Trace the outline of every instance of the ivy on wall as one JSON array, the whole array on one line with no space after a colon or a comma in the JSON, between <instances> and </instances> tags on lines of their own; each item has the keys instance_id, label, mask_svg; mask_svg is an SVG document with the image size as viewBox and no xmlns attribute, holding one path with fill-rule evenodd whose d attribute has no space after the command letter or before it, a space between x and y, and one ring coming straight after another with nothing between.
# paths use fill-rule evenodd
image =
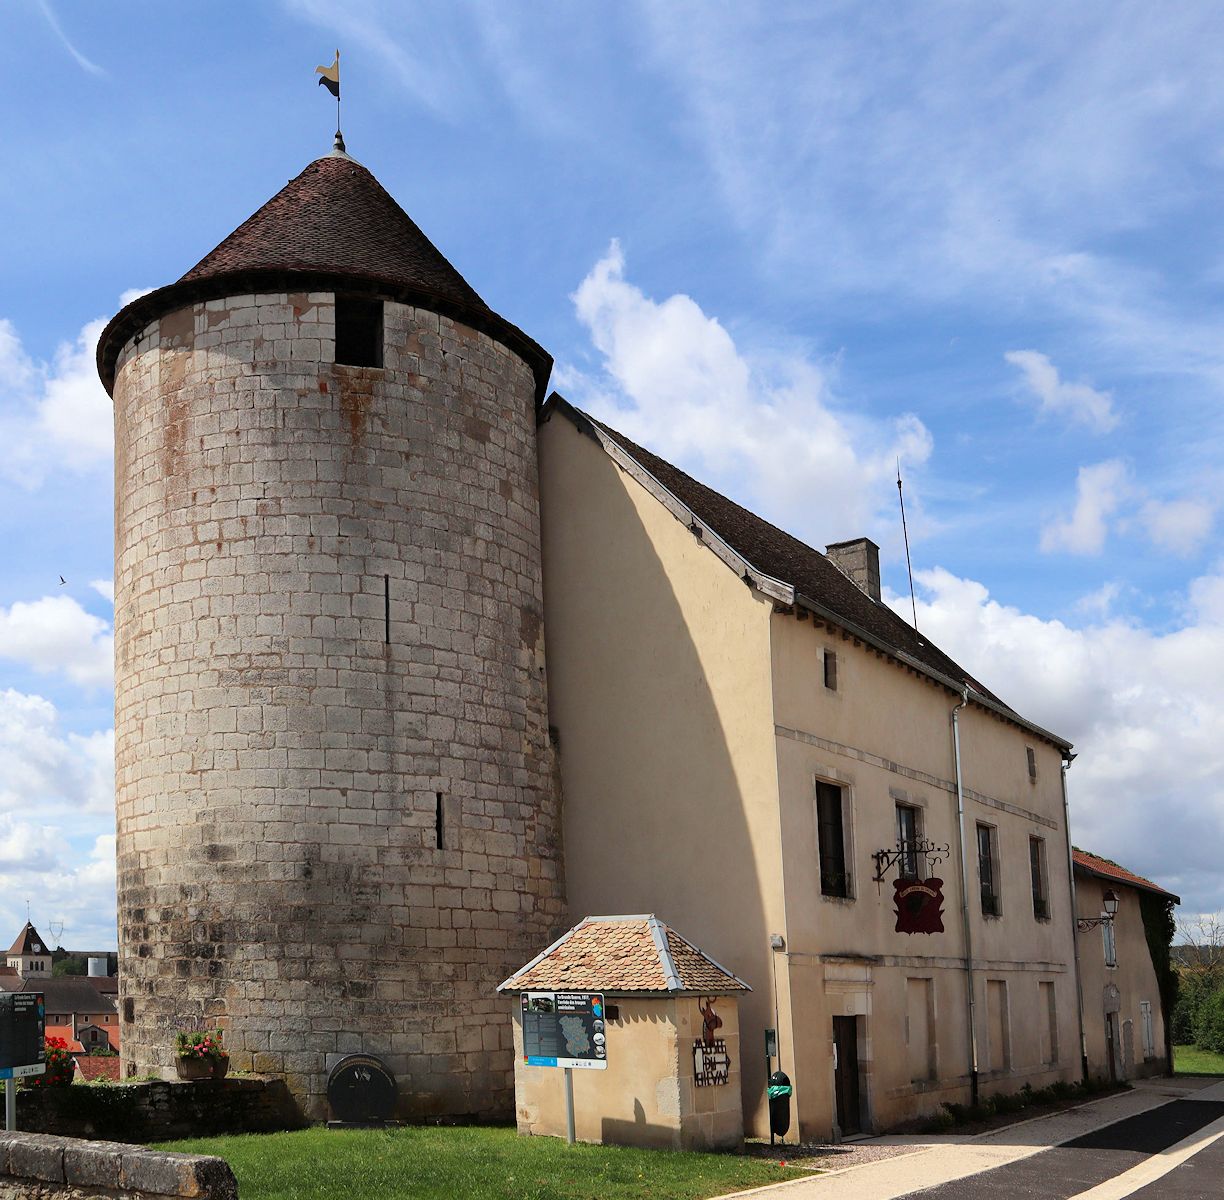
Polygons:
<instances>
[{"instance_id":1,"label":"ivy on wall","mask_svg":"<svg viewBox=\"0 0 1224 1200\"><path fill-rule=\"evenodd\" d=\"M1179 978L1171 963L1170 947L1176 930L1173 900L1145 891L1138 891L1141 913L1147 942L1157 980L1165 1031L1166 1051L1171 1061L1171 1037L1173 1009L1177 998Z\"/></svg>"}]
</instances>

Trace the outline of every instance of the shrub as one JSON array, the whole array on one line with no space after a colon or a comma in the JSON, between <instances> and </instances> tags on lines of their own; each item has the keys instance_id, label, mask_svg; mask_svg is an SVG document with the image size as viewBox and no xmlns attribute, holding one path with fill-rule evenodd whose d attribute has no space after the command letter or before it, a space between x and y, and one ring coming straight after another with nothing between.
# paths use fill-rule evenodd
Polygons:
<instances>
[{"instance_id":1,"label":"shrub","mask_svg":"<svg viewBox=\"0 0 1224 1200\"><path fill-rule=\"evenodd\" d=\"M1198 1048L1224 1054L1224 988L1206 996L1199 1007L1194 1024L1194 1041Z\"/></svg>"},{"instance_id":2,"label":"shrub","mask_svg":"<svg viewBox=\"0 0 1224 1200\"><path fill-rule=\"evenodd\" d=\"M957 1120L949 1110L949 1106L945 1104L942 1109L933 1114L921 1124L920 1133L933 1134L946 1132L956 1126Z\"/></svg>"},{"instance_id":3,"label":"shrub","mask_svg":"<svg viewBox=\"0 0 1224 1200\"><path fill-rule=\"evenodd\" d=\"M229 1057L222 1040L223 1035L219 1028L199 1031L181 1031L176 1036L176 1052L178 1057L185 1058L223 1060Z\"/></svg>"}]
</instances>

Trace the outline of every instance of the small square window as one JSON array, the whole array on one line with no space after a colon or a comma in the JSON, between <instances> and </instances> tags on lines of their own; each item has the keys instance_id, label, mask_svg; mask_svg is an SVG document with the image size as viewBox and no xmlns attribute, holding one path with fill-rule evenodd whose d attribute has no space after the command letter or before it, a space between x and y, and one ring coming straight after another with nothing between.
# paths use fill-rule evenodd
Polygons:
<instances>
[{"instance_id":1,"label":"small square window","mask_svg":"<svg viewBox=\"0 0 1224 1200\"><path fill-rule=\"evenodd\" d=\"M363 367L383 367L383 301L337 294L335 306L335 361L339 364Z\"/></svg>"}]
</instances>

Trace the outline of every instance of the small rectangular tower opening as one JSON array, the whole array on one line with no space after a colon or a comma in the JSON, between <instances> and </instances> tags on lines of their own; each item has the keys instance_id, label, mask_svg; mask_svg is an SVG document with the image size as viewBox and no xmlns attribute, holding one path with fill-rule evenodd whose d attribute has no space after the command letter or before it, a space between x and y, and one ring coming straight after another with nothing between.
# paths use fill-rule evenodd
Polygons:
<instances>
[{"instance_id":1,"label":"small rectangular tower opening","mask_svg":"<svg viewBox=\"0 0 1224 1200\"><path fill-rule=\"evenodd\" d=\"M383 304L381 300L337 294L335 304L335 361L339 364L363 367L383 367Z\"/></svg>"}]
</instances>

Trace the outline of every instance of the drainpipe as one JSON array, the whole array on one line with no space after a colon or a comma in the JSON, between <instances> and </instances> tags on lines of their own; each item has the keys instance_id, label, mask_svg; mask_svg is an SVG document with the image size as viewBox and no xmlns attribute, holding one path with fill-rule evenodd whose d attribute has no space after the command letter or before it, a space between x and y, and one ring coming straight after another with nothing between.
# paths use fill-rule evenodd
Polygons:
<instances>
[{"instance_id":1,"label":"drainpipe","mask_svg":"<svg viewBox=\"0 0 1224 1200\"><path fill-rule=\"evenodd\" d=\"M1070 830L1067 772L1076 755L1066 750L1061 766L1061 780L1064 815L1064 829L1066 840L1068 860L1074 966L1077 994L1077 1010L1081 1056L1082 1080L1087 1081L1089 1072L1084 1017L1084 1008L1078 939L1077 908L1073 851Z\"/></svg>"},{"instance_id":2,"label":"drainpipe","mask_svg":"<svg viewBox=\"0 0 1224 1200\"><path fill-rule=\"evenodd\" d=\"M967 1012L970 1048L971 1084L971 1100L975 1106L979 1099L979 1069L972 939L969 903L969 872L966 848L964 799L962 777L959 720L960 711L968 705L969 687L965 685L960 702L954 708L951 715L957 807L957 827L962 889L961 902L967 994Z\"/></svg>"}]
</instances>

